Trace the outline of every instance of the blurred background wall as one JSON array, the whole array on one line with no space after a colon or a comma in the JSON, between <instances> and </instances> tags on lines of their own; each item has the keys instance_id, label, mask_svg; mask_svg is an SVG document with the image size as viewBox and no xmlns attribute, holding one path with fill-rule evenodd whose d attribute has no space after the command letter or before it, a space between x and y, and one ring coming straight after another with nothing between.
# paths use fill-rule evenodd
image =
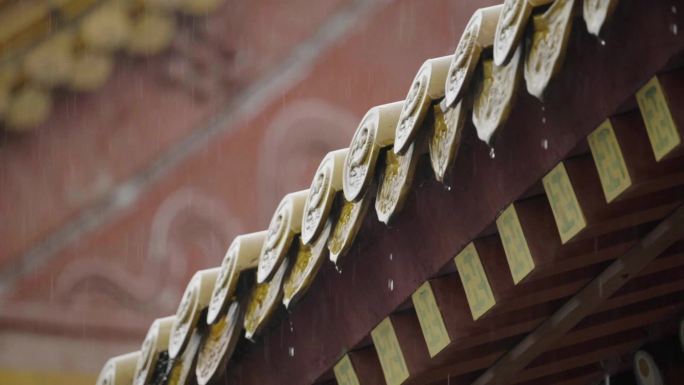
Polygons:
<instances>
[{"instance_id":1,"label":"blurred background wall","mask_svg":"<svg viewBox=\"0 0 684 385\"><path fill-rule=\"evenodd\" d=\"M91 384L108 356L138 349L152 319L175 313L176 304L194 270L219 265L233 236L264 229L281 197L286 193L307 188L321 158L330 150L346 147L362 115L374 105L403 99L417 70L426 58L452 54L465 21L483 1L457 0L127 0L0 0L0 205L0 384Z\"/></svg>"}]
</instances>

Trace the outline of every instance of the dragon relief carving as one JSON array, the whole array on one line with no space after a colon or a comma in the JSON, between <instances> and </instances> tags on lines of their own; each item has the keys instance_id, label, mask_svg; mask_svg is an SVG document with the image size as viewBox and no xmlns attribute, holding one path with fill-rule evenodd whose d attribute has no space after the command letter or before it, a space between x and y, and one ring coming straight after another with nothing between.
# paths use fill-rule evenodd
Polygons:
<instances>
[{"instance_id":1,"label":"dragon relief carving","mask_svg":"<svg viewBox=\"0 0 684 385\"><path fill-rule=\"evenodd\" d=\"M374 159L377 155L374 156L374 141L377 131L375 124L377 120L376 112L366 116L352 139L348 156L345 161L343 180L345 191L349 191L355 197L359 196L371 178L374 164Z\"/></svg>"},{"instance_id":2,"label":"dragon relief carving","mask_svg":"<svg viewBox=\"0 0 684 385\"><path fill-rule=\"evenodd\" d=\"M259 260L258 271L258 277L268 277L284 254L285 254L288 241L287 230L287 223L291 214L286 204L281 204L273 218L269 226L261 255Z\"/></svg>"},{"instance_id":3,"label":"dragon relief carving","mask_svg":"<svg viewBox=\"0 0 684 385\"><path fill-rule=\"evenodd\" d=\"M416 151L415 152L416 144L414 141L408 148L405 154L396 154L392 151L386 151L385 163L385 167L381 176L379 185L376 196L375 208L378 218L381 222L388 223L394 213L398 212L403 204L407 192L411 183L415 169Z\"/></svg>"},{"instance_id":4,"label":"dragon relief carving","mask_svg":"<svg viewBox=\"0 0 684 385\"><path fill-rule=\"evenodd\" d=\"M522 67L520 65L521 49L517 48L510 62L503 66L498 66L491 60L483 61L483 79L479 92L474 99L472 120L477 130L479 138L489 144L494 134L499 127L504 124L510 113L517 90Z\"/></svg>"},{"instance_id":5,"label":"dragon relief carving","mask_svg":"<svg viewBox=\"0 0 684 385\"><path fill-rule=\"evenodd\" d=\"M193 279L188 286L183 296L176 313L176 317L171 332L169 343L169 354L174 357L180 355L190 330L193 326L198 293L198 279Z\"/></svg>"},{"instance_id":6,"label":"dragon relief carving","mask_svg":"<svg viewBox=\"0 0 684 385\"><path fill-rule=\"evenodd\" d=\"M239 337L239 332L235 332L239 326L240 311L240 306L238 302L232 302L229 307L225 315L219 318L215 323L211 325L208 333L203 341L199 351L196 369L196 374L199 384L207 384L214 376L218 374L224 360L228 358L232 353Z\"/></svg>"},{"instance_id":7,"label":"dragon relief carving","mask_svg":"<svg viewBox=\"0 0 684 385\"><path fill-rule=\"evenodd\" d=\"M556 0L544 14L534 17L534 30L528 47L524 70L528 93L541 99L543 93L550 80L560 68L570 33L572 17L575 0Z\"/></svg>"},{"instance_id":8,"label":"dragon relief carving","mask_svg":"<svg viewBox=\"0 0 684 385\"><path fill-rule=\"evenodd\" d=\"M333 167L333 159L328 157L319 168L313 181L309 191L308 201L306 201L304 222L302 228L302 237L308 239L313 238L320 227L323 219L331 205L330 201L332 193L331 182Z\"/></svg>"},{"instance_id":9,"label":"dragon relief carving","mask_svg":"<svg viewBox=\"0 0 684 385\"><path fill-rule=\"evenodd\" d=\"M511 58L520 44L521 39L525 29L528 18L529 19L532 9L527 0L505 0L496 28L493 51L494 61L496 65L505 65Z\"/></svg>"},{"instance_id":10,"label":"dragon relief carving","mask_svg":"<svg viewBox=\"0 0 684 385\"><path fill-rule=\"evenodd\" d=\"M228 293L236 284L234 274L237 256L237 243L233 243L229 248L222 262L220 270L214 287L209 305L208 312L211 316L208 315L208 319L215 319L217 314L221 311L227 299Z\"/></svg>"},{"instance_id":11,"label":"dragon relief carving","mask_svg":"<svg viewBox=\"0 0 684 385\"><path fill-rule=\"evenodd\" d=\"M429 64L425 64L419 71L414 80L403 104L395 134L395 139L394 144L395 152L405 152L396 150L405 148L407 143L415 136L416 131L425 115L428 106L430 102L427 93L429 78Z\"/></svg>"}]
</instances>

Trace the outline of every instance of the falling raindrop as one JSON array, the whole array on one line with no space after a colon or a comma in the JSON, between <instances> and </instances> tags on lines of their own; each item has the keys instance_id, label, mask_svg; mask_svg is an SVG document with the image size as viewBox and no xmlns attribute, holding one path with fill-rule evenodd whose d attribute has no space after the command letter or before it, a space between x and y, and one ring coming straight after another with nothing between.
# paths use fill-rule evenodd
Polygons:
<instances>
[{"instance_id":1,"label":"falling raindrop","mask_svg":"<svg viewBox=\"0 0 684 385\"><path fill-rule=\"evenodd\" d=\"M388 287L389 291L393 291L394 287L394 281L391 279L389 279L388 282Z\"/></svg>"},{"instance_id":2,"label":"falling raindrop","mask_svg":"<svg viewBox=\"0 0 684 385\"><path fill-rule=\"evenodd\" d=\"M549 142L548 144L548 139L542 139L541 144L541 145L544 150L548 150Z\"/></svg>"},{"instance_id":3,"label":"falling raindrop","mask_svg":"<svg viewBox=\"0 0 684 385\"><path fill-rule=\"evenodd\" d=\"M295 353L295 350L293 346L290 346L288 349L288 354L290 357L294 357Z\"/></svg>"},{"instance_id":4,"label":"falling raindrop","mask_svg":"<svg viewBox=\"0 0 684 385\"><path fill-rule=\"evenodd\" d=\"M452 190L452 186L448 185L445 185L445 187L446 191L450 191Z\"/></svg>"},{"instance_id":5,"label":"falling raindrop","mask_svg":"<svg viewBox=\"0 0 684 385\"><path fill-rule=\"evenodd\" d=\"M674 14L678 13L677 12L677 8L674 4L671 8L671 12Z\"/></svg>"},{"instance_id":6,"label":"falling raindrop","mask_svg":"<svg viewBox=\"0 0 684 385\"><path fill-rule=\"evenodd\" d=\"M542 124L546 124L546 117L542 117L541 120Z\"/></svg>"},{"instance_id":7,"label":"falling raindrop","mask_svg":"<svg viewBox=\"0 0 684 385\"><path fill-rule=\"evenodd\" d=\"M335 269L337 272L337 273L341 275L342 274L342 270L336 263L335 265Z\"/></svg>"},{"instance_id":8,"label":"falling raindrop","mask_svg":"<svg viewBox=\"0 0 684 385\"><path fill-rule=\"evenodd\" d=\"M606 41L603 39L599 39L599 42L601 46L605 46L606 45Z\"/></svg>"},{"instance_id":9,"label":"falling raindrop","mask_svg":"<svg viewBox=\"0 0 684 385\"><path fill-rule=\"evenodd\" d=\"M496 157L495 150L494 148L490 148L489 155L490 158L493 159Z\"/></svg>"},{"instance_id":10,"label":"falling raindrop","mask_svg":"<svg viewBox=\"0 0 684 385\"><path fill-rule=\"evenodd\" d=\"M389 255L389 260L392 261L393 259L393 255L391 252Z\"/></svg>"},{"instance_id":11,"label":"falling raindrop","mask_svg":"<svg viewBox=\"0 0 684 385\"><path fill-rule=\"evenodd\" d=\"M541 107L541 111L545 111L545 107L543 104Z\"/></svg>"},{"instance_id":12,"label":"falling raindrop","mask_svg":"<svg viewBox=\"0 0 684 385\"><path fill-rule=\"evenodd\" d=\"M677 24L674 24L674 23L670 25L670 29L673 35L677 35L678 33L678 28Z\"/></svg>"},{"instance_id":13,"label":"falling raindrop","mask_svg":"<svg viewBox=\"0 0 684 385\"><path fill-rule=\"evenodd\" d=\"M291 320L289 322L290 332L292 333L294 330L294 326Z\"/></svg>"}]
</instances>

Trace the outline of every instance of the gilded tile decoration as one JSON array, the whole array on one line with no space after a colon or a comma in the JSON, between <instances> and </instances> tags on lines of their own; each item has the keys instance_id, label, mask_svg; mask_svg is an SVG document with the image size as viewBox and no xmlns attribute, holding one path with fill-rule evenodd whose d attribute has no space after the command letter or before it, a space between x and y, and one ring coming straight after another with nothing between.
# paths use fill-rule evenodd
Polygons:
<instances>
[{"instance_id":1,"label":"gilded tile decoration","mask_svg":"<svg viewBox=\"0 0 684 385\"><path fill-rule=\"evenodd\" d=\"M460 101L455 106L447 108L446 112L442 112L442 107L438 105L433 106L434 116L434 121L433 132L429 142L429 151L431 163L436 179L441 182L443 181L447 172L453 164L460 147L463 130L465 123L466 109L462 107L464 101Z\"/></svg>"},{"instance_id":2,"label":"gilded tile decoration","mask_svg":"<svg viewBox=\"0 0 684 385\"><path fill-rule=\"evenodd\" d=\"M171 316L155 320L150 327L141 347L140 354L134 370L133 385L145 385L149 380L155 368L159 353L168 349L169 332L175 317Z\"/></svg>"},{"instance_id":3,"label":"gilded tile decoration","mask_svg":"<svg viewBox=\"0 0 684 385\"><path fill-rule=\"evenodd\" d=\"M449 344L451 340L447 331L433 292L429 282L424 282L412 295L412 300L417 314L424 338L426 342L430 356L433 357L445 348Z\"/></svg>"},{"instance_id":4,"label":"gilded tile decoration","mask_svg":"<svg viewBox=\"0 0 684 385\"><path fill-rule=\"evenodd\" d=\"M332 197L333 193L331 185L333 162L332 158L326 157L316 173L309 191L309 195L305 204L304 215L302 230L302 238L310 239L314 237L323 223L322 221L329 211L332 204Z\"/></svg>"},{"instance_id":5,"label":"gilded tile decoration","mask_svg":"<svg viewBox=\"0 0 684 385\"><path fill-rule=\"evenodd\" d=\"M401 210L413 179L417 157L415 150L416 143L414 142L409 147L407 151L404 155L399 155L390 150L386 152L385 167L382 173L376 197L375 206L376 212L379 220L384 223L388 223L392 216Z\"/></svg>"},{"instance_id":6,"label":"gilded tile decoration","mask_svg":"<svg viewBox=\"0 0 684 385\"><path fill-rule=\"evenodd\" d=\"M283 286L283 302L286 307L290 307L308 288L313 281L322 263L326 260L327 242L329 238L332 226L332 220L328 220L323 230L313 242L311 245L305 245L300 242L295 258L294 264L288 276L285 280Z\"/></svg>"},{"instance_id":7,"label":"gilded tile decoration","mask_svg":"<svg viewBox=\"0 0 684 385\"><path fill-rule=\"evenodd\" d=\"M195 275L188 285L177 310L176 315L172 329L169 344L169 355L173 358L181 354L185 346L189 336L197 318L197 312L199 288L198 286L199 276Z\"/></svg>"},{"instance_id":8,"label":"gilded tile decoration","mask_svg":"<svg viewBox=\"0 0 684 385\"><path fill-rule=\"evenodd\" d=\"M239 303L236 301L231 303L226 314L220 317L214 324L210 325L208 333L204 338L200 347L196 367L196 376L199 385L205 385L218 376L225 370L225 366L227 361L231 356L239 338L241 329L241 311Z\"/></svg>"},{"instance_id":9,"label":"gilded tile decoration","mask_svg":"<svg viewBox=\"0 0 684 385\"><path fill-rule=\"evenodd\" d=\"M575 0L556 0L545 13L533 17L534 32L533 32L530 45L527 49L524 71L528 92L540 99L550 80L561 68L571 29L573 11Z\"/></svg>"},{"instance_id":10,"label":"gilded tile decoration","mask_svg":"<svg viewBox=\"0 0 684 385\"><path fill-rule=\"evenodd\" d=\"M459 101L468 85L479 60L481 48L477 42L477 38L482 22L483 17L481 11L476 11L473 15L468 23L456 49L450 66L445 86L445 98L447 106L451 106L455 103Z\"/></svg>"},{"instance_id":11,"label":"gilded tile decoration","mask_svg":"<svg viewBox=\"0 0 684 385\"><path fill-rule=\"evenodd\" d=\"M351 360L346 353L338 362L334 367L334 373L336 381L338 385L360 385L360 383L352 364Z\"/></svg>"},{"instance_id":12,"label":"gilded tile decoration","mask_svg":"<svg viewBox=\"0 0 684 385\"><path fill-rule=\"evenodd\" d=\"M420 69L413 82L403 105L395 135L394 151L398 153L405 153L406 149L415 136L416 132L425 116L429 107L430 101L427 94L430 71L430 67L427 61Z\"/></svg>"},{"instance_id":13,"label":"gilded tile decoration","mask_svg":"<svg viewBox=\"0 0 684 385\"><path fill-rule=\"evenodd\" d=\"M566 243L586 227L586 219L577 199L572 185L563 162L561 162L543 178L542 182L550 204L556 223L562 243Z\"/></svg>"},{"instance_id":14,"label":"gilded tile decoration","mask_svg":"<svg viewBox=\"0 0 684 385\"><path fill-rule=\"evenodd\" d=\"M409 376L408 369L391 321L389 317L381 321L371 332L371 336L376 349L387 385L399 385L405 381Z\"/></svg>"},{"instance_id":15,"label":"gilded tile decoration","mask_svg":"<svg viewBox=\"0 0 684 385\"><path fill-rule=\"evenodd\" d=\"M363 119L359 127L356 131L352 139L344 170L344 190L345 198L350 201L356 201L362 197L363 193L372 180L373 173L379 150L374 143L374 139L377 133L377 126L378 112L375 108L370 110Z\"/></svg>"},{"instance_id":16,"label":"gilded tile decoration","mask_svg":"<svg viewBox=\"0 0 684 385\"><path fill-rule=\"evenodd\" d=\"M209 305L208 314L211 312L211 317L208 315L207 318L212 320L216 318L218 314L222 309L227 299L234 291L237 284L237 277L234 270L237 258L238 244L237 242L233 241L226 254L222 262L219 274L212 295Z\"/></svg>"},{"instance_id":17,"label":"gilded tile decoration","mask_svg":"<svg viewBox=\"0 0 684 385\"><path fill-rule=\"evenodd\" d=\"M330 258L333 263L338 264L339 259L347 252L353 243L356 236L366 215L372 195L375 190L371 189L369 194L364 195L360 201L354 202L344 201L328 242L327 246L330 252Z\"/></svg>"},{"instance_id":18,"label":"gilded tile decoration","mask_svg":"<svg viewBox=\"0 0 684 385\"><path fill-rule=\"evenodd\" d=\"M662 159L681 144L681 138L677 127L672 117L666 97L663 92L662 87L657 77L654 77L636 93L636 97L652 148L657 162Z\"/></svg>"},{"instance_id":19,"label":"gilded tile decoration","mask_svg":"<svg viewBox=\"0 0 684 385\"><path fill-rule=\"evenodd\" d=\"M515 208L512 203L507 209L503 211L496 221L496 225L503 245L509 267L515 284L517 284L525 278L528 274L534 270L535 264L530 251L521 225Z\"/></svg>"},{"instance_id":20,"label":"gilded tile decoration","mask_svg":"<svg viewBox=\"0 0 684 385\"><path fill-rule=\"evenodd\" d=\"M455 263L464 288L473 319L477 320L494 306L496 302L478 253L472 242L455 257Z\"/></svg>"},{"instance_id":21,"label":"gilded tile decoration","mask_svg":"<svg viewBox=\"0 0 684 385\"><path fill-rule=\"evenodd\" d=\"M532 10L532 7L527 0L505 0L503 6L496 29L493 52L495 65L503 65L509 61L520 44L526 26Z\"/></svg>"},{"instance_id":22,"label":"gilded tile decoration","mask_svg":"<svg viewBox=\"0 0 684 385\"><path fill-rule=\"evenodd\" d=\"M583 17L589 32L597 36L599 35L601 28L607 19L613 12L617 6L619 0L583 0Z\"/></svg>"},{"instance_id":23,"label":"gilded tile decoration","mask_svg":"<svg viewBox=\"0 0 684 385\"><path fill-rule=\"evenodd\" d=\"M604 194L607 202L612 201L631 186L632 182L626 165L623 157L622 152L610 120L605 120L598 128L588 135L587 140L590 147L591 153L597 168Z\"/></svg>"},{"instance_id":24,"label":"gilded tile decoration","mask_svg":"<svg viewBox=\"0 0 684 385\"><path fill-rule=\"evenodd\" d=\"M497 129L505 123L512 109L515 97L517 93L522 73L521 58L522 48L517 48L508 64L501 66L496 65L492 60L483 60L483 80L479 91L474 100L472 120L477 130L478 137L489 144Z\"/></svg>"},{"instance_id":25,"label":"gilded tile decoration","mask_svg":"<svg viewBox=\"0 0 684 385\"><path fill-rule=\"evenodd\" d=\"M251 294L246 310L244 320L245 337L251 339L260 332L263 327L278 306L282 297L282 285L284 276L289 264L288 259L284 259L270 281L258 284L254 288Z\"/></svg>"}]
</instances>

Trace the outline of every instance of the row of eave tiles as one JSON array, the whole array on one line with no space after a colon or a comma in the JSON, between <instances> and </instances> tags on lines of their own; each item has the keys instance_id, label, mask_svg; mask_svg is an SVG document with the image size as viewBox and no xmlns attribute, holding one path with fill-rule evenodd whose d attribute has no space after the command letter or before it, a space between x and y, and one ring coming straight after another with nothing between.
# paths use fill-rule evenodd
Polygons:
<instances>
[{"instance_id":1,"label":"row of eave tiles","mask_svg":"<svg viewBox=\"0 0 684 385\"><path fill-rule=\"evenodd\" d=\"M169 384L183 383L194 374L199 384L206 384L221 375L244 328L245 336L250 339L257 337L280 303L290 308L306 291L326 254L335 264L349 249L372 197L376 193L375 208L379 220L385 223L400 210L412 177L412 169L418 156L428 151L436 178L441 182L456 155L468 112L479 137L488 144L508 118L523 72L528 93L540 98L549 82L561 68L573 18L581 11L589 33L597 35L618 5L618 0L507 0L501 5L477 10L470 19L453 55L426 61L420 68L404 101L375 107L368 112L359 125L349 148L331 152L323 159L310 189L286 195L273 216L268 231L237 236L226 254L221 267L197 272L187 287L175 316L157 319L152 325L140 351L111 358L102 369L97 383L130 384L142 385L149 383L160 354L167 351L171 360L184 361L188 354L199 355L194 373L171 366L165 375ZM203 341L191 349L193 332L202 322L209 325ZM434 130L431 139L419 133L426 119L434 119ZM386 153L384 170L375 172L378 153ZM255 267L257 282L254 287L243 287L253 281Z\"/></svg>"}]
</instances>

